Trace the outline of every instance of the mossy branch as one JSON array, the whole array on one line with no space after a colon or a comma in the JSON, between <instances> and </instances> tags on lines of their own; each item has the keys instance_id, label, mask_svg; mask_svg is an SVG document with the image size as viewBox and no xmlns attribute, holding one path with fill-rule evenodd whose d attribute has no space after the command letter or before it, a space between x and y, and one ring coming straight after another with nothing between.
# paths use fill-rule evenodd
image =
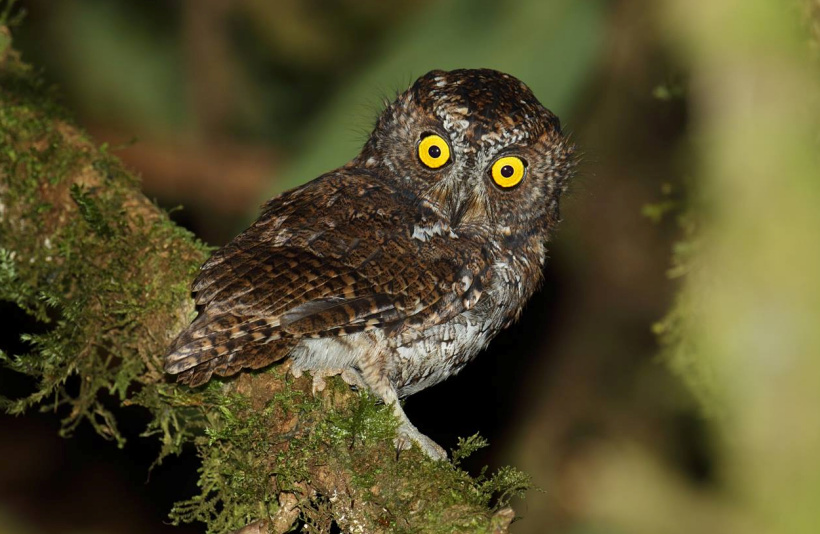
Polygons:
<instances>
[{"instance_id":1,"label":"mossy branch","mask_svg":"<svg viewBox=\"0 0 820 534\"><path fill-rule=\"evenodd\" d=\"M74 125L56 101L56 95L14 52L7 27L0 29L0 300L12 302L38 322L39 328L24 335L29 352L18 355L0 354L0 364L36 379L37 387L28 397L2 400L5 410L18 414L33 407L64 413L63 434L87 420L102 435L123 445L112 404L141 406L153 415L144 435L157 435L162 442L161 459L193 441L203 459L199 495L177 505L171 513L175 521L205 521L209 532L285 532L300 520L310 532L329 532L333 523L347 532L506 532L514 514L506 502L529 485L525 476L509 468L492 477L472 478L455 464L432 462L415 449L396 457L392 442L397 423L388 409L366 394L355 394L340 380L331 380L322 395L311 395L309 379L288 376L286 365L193 390L175 385L162 372L161 359L172 337L190 320L194 311L188 284L207 255L207 247L170 221L165 213L140 193L138 180L104 147L98 147ZM460 459L483 444L478 438L465 440L453 457Z\"/></svg>"}]
</instances>

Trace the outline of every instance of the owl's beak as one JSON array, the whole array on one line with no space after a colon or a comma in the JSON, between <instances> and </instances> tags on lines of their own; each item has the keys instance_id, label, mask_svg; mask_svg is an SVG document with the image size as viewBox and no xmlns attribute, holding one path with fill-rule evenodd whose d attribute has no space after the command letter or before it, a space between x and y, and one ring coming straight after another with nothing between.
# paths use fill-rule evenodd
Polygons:
<instances>
[{"instance_id":1,"label":"owl's beak","mask_svg":"<svg viewBox=\"0 0 820 534\"><path fill-rule=\"evenodd\" d=\"M450 211L451 228L456 228L460 225L468 225L474 222L482 222L486 221L487 215L486 207L480 194L473 189L466 191L460 191L461 194L453 196L457 199L452 205Z\"/></svg>"},{"instance_id":2,"label":"owl's beak","mask_svg":"<svg viewBox=\"0 0 820 534\"><path fill-rule=\"evenodd\" d=\"M475 221L481 223L485 222L488 215L485 201L480 192L460 181L450 180L442 180L428 191L425 196L435 206L439 206L443 215L449 222L449 227L455 229L460 225L468 225Z\"/></svg>"}]
</instances>

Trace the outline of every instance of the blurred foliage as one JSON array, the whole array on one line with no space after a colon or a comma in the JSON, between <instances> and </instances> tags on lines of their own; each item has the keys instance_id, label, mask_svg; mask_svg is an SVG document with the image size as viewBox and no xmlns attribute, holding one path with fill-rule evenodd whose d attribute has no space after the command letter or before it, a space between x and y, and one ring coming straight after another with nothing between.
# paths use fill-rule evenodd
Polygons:
<instances>
[{"instance_id":1,"label":"blurred foliage","mask_svg":"<svg viewBox=\"0 0 820 534\"><path fill-rule=\"evenodd\" d=\"M684 277L682 288L669 315L657 326L670 364L694 389L707 416L718 462L718 482L705 492L684 484L640 452L607 454L611 470L608 483L633 479L632 486L653 487L662 500L599 500L597 511L628 532L719 532L812 533L820 526L820 428L816 408L820 403L820 250L817 237L820 233L820 68L811 51L818 43L805 28L817 28L817 3L752 0L719 2L668 1L663 22L683 64L691 71L692 145L686 147L696 164L686 214L680 218L685 237L674 249L672 275Z\"/></svg>"},{"instance_id":2,"label":"blurred foliage","mask_svg":"<svg viewBox=\"0 0 820 534\"><path fill-rule=\"evenodd\" d=\"M574 2L570 0L557 0L547 3L537 0L510 2L463 0L449 0L432 4L415 17L407 21L371 66L337 94L317 120L308 125L302 153L287 169L279 187L293 187L344 163L357 153L374 123L378 103L382 99L392 100L395 93L429 70L484 67L505 71L525 81L542 102L559 116L566 117L592 74L601 42L605 10L603 1Z\"/></svg>"},{"instance_id":3,"label":"blurred foliage","mask_svg":"<svg viewBox=\"0 0 820 534\"><path fill-rule=\"evenodd\" d=\"M73 0L54 4L28 1L30 14L45 29L49 42L38 42L43 36L21 33L22 47L31 51L77 100L80 107L91 119L126 124L138 134L202 136L203 115L212 110L197 108L196 94L203 80L230 87L218 95L224 102L207 101L207 108L225 107L227 132L242 137L259 138L287 147L295 146L305 125L317 113L316 102L327 98L350 73L349 66L373 55L368 49L407 12L421 8L425 3L368 1L266 2L247 0L229 3L211 1L183 1L152 5L125 0Z\"/></svg>"},{"instance_id":4,"label":"blurred foliage","mask_svg":"<svg viewBox=\"0 0 820 534\"><path fill-rule=\"evenodd\" d=\"M584 2L525 0L502 2L483 0L447 0L435 2L322 1L309 4L292 0L274 3L246 0L216 9L215 2L178 2L176 11L119 0L74 0L49 6L44 24L60 54L52 54L47 43L32 43L41 36L23 34L23 43L76 98L92 119L128 124L133 133L202 136L203 115L220 106L226 108L227 129L237 135L267 140L287 150L286 169L276 180L276 191L299 185L348 161L357 153L372 126L383 99L390 99L417 77L432 69L486 67L506 71L525 80L538 97L560 116L568 114L593 70L601 42L606 3L602 0ZM191 38L194 12L216 12L209 43L183 44L181 36ZM220 103L208 100L203 110L190 97L199 82L186 79L192 75L230 88L219 92ZM189 56L207 51L225 53L229 68L220 67L215 57L200 67Z\"/></svg>"},{"instance_id":5,"label":"blurred foliage","mask_svg":"<svg viewBox=\"0 0 820 534\"><path fill-rule=\"evenodd\" d=\"M694 368L714 378L713 395L727 416L715 421L714 431L720 448L721 470L727 489L748 516L756 518L760 531L800 533L816 532L820 521L820 428L815 407L820 405L820 249L817 237L820 233L820 96L818 62L809 60L809 36L799 16L803 4L745 0L719 3L699 2L700 16L693 17L690 2L671 3L668 22L682 54L694 73L695 127L701 142L698 153L698 215L702 219L701 252L684 288Z\"/></svg>"}]
</instances>

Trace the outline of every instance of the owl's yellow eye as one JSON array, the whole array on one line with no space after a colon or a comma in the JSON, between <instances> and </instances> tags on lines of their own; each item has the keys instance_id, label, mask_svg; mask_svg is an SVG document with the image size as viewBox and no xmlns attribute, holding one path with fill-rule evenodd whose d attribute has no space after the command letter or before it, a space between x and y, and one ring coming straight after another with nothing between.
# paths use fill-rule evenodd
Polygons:
<instances>
[{"instance_id":1,"label":"owl's yellow eye","mask_svg":"<svg viewBox=\"0 0 820 534\"><path fill-rule=\"evenodd\" d=\"M442 137L435 134L431 134L421 139L418 145L418 157L425 166L434 169L440 168L448 162L450 158L450 147Z\"/></svg>"},{"instance_id":2,"label":"owl's yellow eye","mask_svg":"<svg viewBox=\"0 0 820 534\"><path fill-rule=\"evenodd\" d=\"M526 169L524 161L520 158L513 156L501 157L492 165L491 172L491 176L494 182L501 188L510 188L515 186L521 182L525 175Z\"/></svg>"}]
</instances>

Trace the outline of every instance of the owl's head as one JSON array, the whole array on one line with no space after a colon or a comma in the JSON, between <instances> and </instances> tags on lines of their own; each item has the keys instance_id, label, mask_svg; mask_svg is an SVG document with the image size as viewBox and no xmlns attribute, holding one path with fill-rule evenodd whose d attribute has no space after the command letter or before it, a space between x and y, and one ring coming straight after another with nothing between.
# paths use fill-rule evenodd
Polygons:
<instances>
[{"instance_id":1,"label":"owl's head","mask_svg":"<svg viewBox=\"0 0 820 534\"><path fill-rule=\"evenodd\" d=\"M465 70L433 71L421 77L384 110L362 153L352 164L369 168L379 168L380 174L418 197L420 206L441 218L456 232L477 232L509 238L522 234L546 234L558 218L559 197L566 187L574 166L573 148L563 135L558 118L541 105L526 85L510 75L489 69Z\"/></svg>"}]
</instances>

